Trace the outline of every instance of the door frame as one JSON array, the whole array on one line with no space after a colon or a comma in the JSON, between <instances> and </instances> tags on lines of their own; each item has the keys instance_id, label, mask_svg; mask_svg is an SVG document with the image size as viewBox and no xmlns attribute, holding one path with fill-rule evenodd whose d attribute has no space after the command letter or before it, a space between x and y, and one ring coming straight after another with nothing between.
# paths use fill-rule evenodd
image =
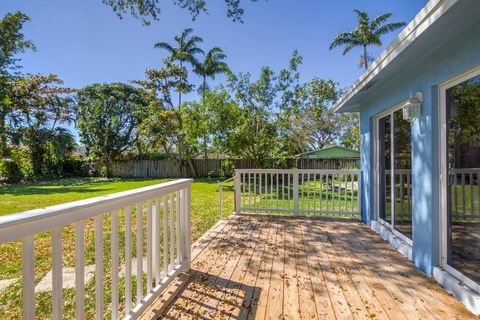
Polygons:
<instances>
[{"instance_id":1,"label":"door frame","mask_svg":"<svg viewBox=\"0 0 480 320\"><path fill-rule=\"evenodd\" d=\"M375 221L386 227L390 231L411 247L413 244L413 240L404 235L394 228L394 220L395 206L392 206L392 214L390 224L379 217L380 207L380 196L379 198L381 176L379 162L380 164L379 131L379 120L390 115L393 120L393 113L400 110L408 103L409 99L406 99L392 107L385 110L379 113L374 116L374 169L374 207L375 211L374 216ZM394 153L395 141L393 138L391 147L392 147L391 168L394 168L393 161L394 163ZM394 179L392 174L391 185L391 199L394 199ZM394 122L392 120L391 133L392 138L393 136ZM413 209L412 211L412 231L413 229ZM413 173L411 182L413 182ZM413 232L412 237L413 239Z\"/></svg>"},{"instance_id":2,"label":"door frame","mask_svg":"<svg viewBox=\"0 0 480 320\"><path fill-rule=\"evenodd\" d=\"M448 264L448 222L447 209L448 205L447 192L448 175L447 150L447 135L446 112L446 91L452 87L457 85L467 80L480 75L480 65L464 72L438 85L438 95L439 99L438 104L438 116L439 158L439 186L439 202L440 200L439 210L440 220L439 218L440 252L440 265L443 269L475 291L480 293L480 284L471 279L458 270Z\"/></svg>"}]
</instances>

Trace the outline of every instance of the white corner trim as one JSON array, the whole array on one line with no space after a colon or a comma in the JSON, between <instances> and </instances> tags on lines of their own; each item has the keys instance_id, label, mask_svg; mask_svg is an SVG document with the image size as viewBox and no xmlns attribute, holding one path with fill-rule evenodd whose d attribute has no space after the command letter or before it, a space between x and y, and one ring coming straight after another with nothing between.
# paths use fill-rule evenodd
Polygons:
<instances>
[{"instance_id":1,"label":"white corner trim","mask_svg":"<svg viewBox=\"0 0 480 320\"><path fill-rule=\"evenodd\" d=\"M362 89L387 66L402 52L408 47L424 32L435 22L449 10L459 0L430 0L419 12L415 17L399 34L391 43L368 68L345 94L340 99L334 106L333 109L335 112L342 108L352 97Z\"/></svg>"},{"instance_id":2,"label":"white corner trim","mask_svg":"<svg viewBox=\"0 0 480 320\"><path fill-rule=\"evenodd\" d=\"M480 294L469 287L461 281L448 272L441 268L435 267L433 270L433 275L434 279L438 282L444 287L446 291L450 293L463 303L467 309L476 315L480 315Z\"/></svg>"},{"instance_id":3,"label":"white corner trim","mask_svg":"<svg viewBox=\"0 0 480 320\"><path fill-rule=\"evenodd\" d=\"M412 262L412 245L408 243L401 238L396 235L388 228L378 221L372 220L370 226L372 230L378 233L381 237L383 239L390 243L396 250L406 257Z\"/></svg>"}]
</instances>

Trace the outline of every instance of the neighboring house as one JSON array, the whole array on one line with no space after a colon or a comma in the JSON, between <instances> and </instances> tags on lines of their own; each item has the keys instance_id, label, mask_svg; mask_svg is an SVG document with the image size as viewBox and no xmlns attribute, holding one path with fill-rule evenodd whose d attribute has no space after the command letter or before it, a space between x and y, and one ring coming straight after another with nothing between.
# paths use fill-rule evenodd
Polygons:
<instances>
[{"instance_id":1,"label":"neighboring house","mask_svg":"<svg viewBox=\"0 0 480 320\"><path fill-rule=\"evenodd\" d=\"M320 159L333 159L350 158L348 159L355 158L360 158L360 152L356 150L346 148L339 146L333 145L329 145L321 149L302 153L295 156L297 158Z\"/></svg>"},{"instance_id":2,"label":"neighboring house","mask_svg":"<svg viewBox=\"0 0 480 320\"><path fill-rule=\"evenodd\" d=\"M480 0L431 0L334 107L338 112L360 112L361 126L362 207L362 219L409 258L419 268L439 282L475 313L480 313L480 162L480 22Z\"/></svg>"}]
</instances>

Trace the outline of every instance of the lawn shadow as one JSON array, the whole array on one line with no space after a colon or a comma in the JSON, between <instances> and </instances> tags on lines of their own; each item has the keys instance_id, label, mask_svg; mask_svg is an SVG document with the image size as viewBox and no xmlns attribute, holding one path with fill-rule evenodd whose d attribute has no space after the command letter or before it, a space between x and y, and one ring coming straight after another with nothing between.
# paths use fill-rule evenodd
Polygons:
<instances>
[{"instance_id":1,"label":"lawn shadow","mask_svg":"<svg viewBox=\"0 0 480 320\"><path fill-rule=\"evenodd\" d=\"M67 193L71 192L82 193L108 192L115 189L106 187L105 184L110 183L120 182L137 181L133 179L82 178L77 179L65 179L41 182L6 185L0 188L0 195L11 195L15 196L30 195L39 195L59 193ZM102 189L98 187L102 185Z\"/></svg>"}]
</instances>

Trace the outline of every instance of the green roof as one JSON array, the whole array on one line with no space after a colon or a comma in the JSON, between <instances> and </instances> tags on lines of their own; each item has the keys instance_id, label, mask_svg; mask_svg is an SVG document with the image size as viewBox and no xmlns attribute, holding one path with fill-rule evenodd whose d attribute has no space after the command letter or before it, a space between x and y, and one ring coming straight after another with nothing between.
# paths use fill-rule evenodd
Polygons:
<instances>
[{"instance_id":1,"label":"green roof","mask_svg":"<svg viewBox=\"0 0 480 320\"><path fill-rule=\"evenodd\" d=\"M301 158L314 158L319 159L340 158L360 158L360 152L356 150L346 148L339 146L334 145L330 145L322 149L307 152L296 155L296 157Z\"/></svg>"}]
</instances>

